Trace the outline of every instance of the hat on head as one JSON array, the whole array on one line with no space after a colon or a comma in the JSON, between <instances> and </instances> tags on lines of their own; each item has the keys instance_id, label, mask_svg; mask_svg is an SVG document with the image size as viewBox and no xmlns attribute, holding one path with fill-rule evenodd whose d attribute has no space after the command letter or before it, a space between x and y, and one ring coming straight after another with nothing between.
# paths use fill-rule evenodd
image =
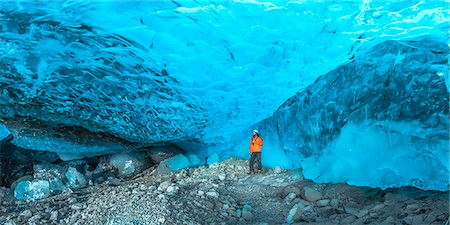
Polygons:
<instances>
[{"instance_id":1,"label":"hat on head","mask_svg":"<svg viewBox=\"0 0 450 225\"><path fill-rule=\"evenodd\" d=\"M254 129L256 130L254 130L252 131L256 133L259 134L258 130Z\"/></svg>"}]
</instances>

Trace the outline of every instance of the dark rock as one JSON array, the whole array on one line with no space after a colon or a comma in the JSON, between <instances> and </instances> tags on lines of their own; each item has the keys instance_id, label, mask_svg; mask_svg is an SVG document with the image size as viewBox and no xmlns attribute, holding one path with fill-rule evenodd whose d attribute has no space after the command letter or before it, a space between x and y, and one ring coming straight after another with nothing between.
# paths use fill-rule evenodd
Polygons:
<instances>
[{"instance_id":1,"label":"dark rock","mask_svg":"<svg viewBox=\"0 0 450 225\"><path fill-rule=\"evenodd\" d=\"M293 193L297 196L300 196L301 192L300 188L297 187L293 185L289 185L289 186L284 187L282 191L279 193L280 197L284 199L288 195L291 193Z\"/></svg>"}]
</instances>

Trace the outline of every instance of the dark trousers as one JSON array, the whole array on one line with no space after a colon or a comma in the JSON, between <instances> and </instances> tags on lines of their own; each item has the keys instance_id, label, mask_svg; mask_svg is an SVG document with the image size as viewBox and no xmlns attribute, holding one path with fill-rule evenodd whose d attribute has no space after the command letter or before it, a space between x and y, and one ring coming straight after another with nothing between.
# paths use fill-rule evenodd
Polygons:
<instances>
[{"instance_id":1,"label":"dark trousers","mask_svg":"<svg viewBox=\"0 0 450 225\"><path fill-rule=\"evenodd\" d=\"M252 154L251 152L250 162L250 166L249 164L250 169L250 173L254 173L254 167L255 161L257 158L258 164L258 170L262 170L261 156L261 152L253 152Z\"/></svg>"}]
</instances>

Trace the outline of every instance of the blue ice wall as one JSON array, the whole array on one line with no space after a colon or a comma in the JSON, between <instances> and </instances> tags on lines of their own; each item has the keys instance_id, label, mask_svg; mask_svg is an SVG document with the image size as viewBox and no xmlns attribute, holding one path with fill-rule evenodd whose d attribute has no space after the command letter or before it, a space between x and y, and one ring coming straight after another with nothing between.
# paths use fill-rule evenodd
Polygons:
<instances>
[{"instance_id":1,"label":"blue ice wall","mask_svg":"<svg viewBox=\"0 0 450 225\"><path fill-rule=\"evenodd\" d=\"M314 83L295 95L287 101L269 118L255 125L260 131L265 140L266 153L262 156L268 160L268 165L277 163L291 168L302 167L306 177L320 182L346 182L352 184L386 188L410 185L424 189L447 190L449 182L449 111L448 66L449 48L446 40L429 38L418 41L384 41L347 64L339 67L322 76ZM281 160L280 155L287 156Z\"/></svg>"}]
</instances>

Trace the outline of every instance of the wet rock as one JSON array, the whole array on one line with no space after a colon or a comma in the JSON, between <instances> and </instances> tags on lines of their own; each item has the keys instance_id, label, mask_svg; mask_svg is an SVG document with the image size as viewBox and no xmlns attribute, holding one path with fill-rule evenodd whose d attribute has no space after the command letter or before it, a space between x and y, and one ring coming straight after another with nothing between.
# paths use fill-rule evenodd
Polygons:
<instances>
[{"instance_id":1,"label":"wet rock","mask_svg":"<svg viewBox=\"0 0 450 225\"><path fill-rule=\"evenodd\" d=\"M167 189L172 183L171 181L165 181L161 183L158 188L159 191L166 191Z\"/></svg>"},{"instance_id":2,"label":"wet rock","mask_svg":"<svg viewBox=\"0 0 450 225\"><path fill-rule=\"evenodd\" d=\"M299 222L301 218L301 220L308 221L310 222L315 221L314 208L311 203L310 203L303 200L293 206L289 212L286 221L287 219L288 224L294 223L295 222Z\"/></svg>"},{"instance_id":3,"label":"wet rock","mask_svg":"<svg viewBox=\"0 0 450 225\"><path fill-rule=\"evenodd\" d=\"M179 187L175 185L172 185L168 187L167 190L168 193L174 193L178 192L179 188Z\"/></svg>"},{"instance_id":4,"label":"wet rock","mask_svg":"<svg viewBox=\"0 0 450 225\"><path fill-rule=\"evenodd\" d=\"M342 220L341 219L340 224L351 224L357 220L357 219L354 215L350 215L348 216Z\"/></svg>"},{"instance_id":5,"label":"wet rock","mask_svg":"<svg viewBox=\"0 0 450 225\"><path fill-rule=\"evenodd\" d=\"M369 210L375 212L379 211L385 207L385 205L383 204L378 204L371 209Z\"/></svg>"},{"instance_id":6,"label":"wet rock","mask_svg":"<svg viewBox=\"0 0 450 225\"><path fill-rule=\"evenodd\" d=\"M29 209L25 210L21 213L20 212L20 217L24 218L25 219L30 219L28 218L32 217L33 214L32 214L31 210L27 210Z\"/></svg>"},{"instance_id":7,"label":"wet rock","mask_svg":"<svg viewBox=\"0 0 450 225\"><path fill-rule=\"evenodd\" d=\"M297 187L292 185L290 185L285 187L284 187L282 191L280 193L280 197L284 199L285 197L291 193L293 193L297 196L300 196L301 192L300 188Z\"/></svg>"},{"instance_id":8,"label":"wet rock","mask_svg":"<svg viewBox=\"0 0 450 225\"><path fill-rule=\"evenodd\" d=\"M412 204L408 204L404 210L404 212L408 213L412 213L416 211L416 210L420 208L420 205L416 203L410 203Z\"/></svg>"},{"instance_id":9,"label":"wet rock","mask_svg":"<svg viewBox=\"0 0 450 225\"><path fill-rule=\"evenodd\" d=\"M301 196L306 200L312 202L314 202L323 198L323 196L320 192L315 189L311 187L304 187L303 191Z\"/></svg>"},{"instance_id":10,"label":"wet rock","mask_svg":"<svg viewBox=\"0 0 450 225\"><path fill-rule=\"evenodd\" d=\"M222 174L218 174L218 176L219 180L224 181L226 177L226 174L224 173L220 173Z\"/></svg>"},{"instance_id":11,"label":"wet rock","mask_svg":"<svg viewBox=\"0 0 450 225\"><path fill-rule=\"evenodd\" d=\"M215 207L215 206L214 202L209 201L205 201L204 203L204 207L205 206L210 209L216 208Z\"/></svg>"},{"instance_id":12,"label":"wet rock","mask_svg":"<svg viewBox=\"0 0 450 225\"><path fill-rule=\"evenodd\" d=\"M250 211L244 210L242 212L242 218L243 218L247 221L251 221L254 217L254 216Z\"/></svg>"},{"instance_id":13,"label":"wet rock","mask_svg":"<svg viewBox=\"0 0 450 225\"><path fill-rule=\"evenodd\" d=\"M355 216L358 218L361 218L367 215L368 215L369 211L365 209L356 209L358 210L354 210L350 213L350 212L347 213L349 213ZM347 210L346 208L346 213L347 211Z\"/></svg>"},{"instance_id":14,"label":"wet rock","mask_svg":"<svg viewBox=\"0 0 450 225\"><path fill-rule=\"evenodd\" d=\"M330 200L326 199L321 199L323 200L318 200L316 203L316 205L321 207L328 206L330 204Z\"/></svg>"},{"instance_id":15,"label":"wet rock","mask_svg":"<svg viewBox=\"0 0 450 225\"><path fill-rule=\"evenodd\" d=\"M121 182L122 181L118 178L115 178L109 177L108 181L107 179L107 184L110 186L120 186Z\"/></svg>"},{"instance_id":16,"label":"wet rock","mask_svg":"<svg viewBox=\"0 0 450 225\"><path fill-rule=\"evenodd\" d=\"M59 215L58 211L52 211L50 214L50 220L52 221L56 221L54 222L58 221L58 217Z\"/></svg>"},{"instance_id":17,"label":"wet rock","mask_svg":"<svg viewBox=\"0 0 450 225\"><path fill-rule=\"evenodd\" d=\"M206 193L206 195L214 198L218 198L219 197L219 193L218 193L215 191L210 191Z\"/></svg>"},{"instance_id":18,"label":"wet rock","mask_svg":"<svg viewBox=\"0 0 450 225\"><path fill-rule=\"evenodd\" d=\"M287 203L289 203L297 197L298 196L294 193L293 192L289 193L285 198L284 201Z\"/></svg>"},{"instance_id":19,"label":"wet rock","mask_svg":"<svg viewBox=\"0 0 450 225\"><path fill-rule=\"evenodd\" d=\"M84 208L84 205L80 203L76 203L72 205L69 207L73 210L80 210Z\"/></svg>"},{"instance_id":20,"label":"wet rock","mask_svg":"<svg viewBox=\"0 0 450 225\"><path fill-rule=\"evenodd\" d=\"M38 221L42 218L41 215L38 214L33 216L28 220L28 224L37 224L41 223Z\"/></svg>"},{"instance_id":21,"label":"wet rock","mask_svg":"<svg viewBox=\"0 0 450 225\"><path fill-rule=\"evenodd\" d=\"M386 225L397 224L401 222L399 221L397 221L394 216L390 216L388 217L383 221L379 224L382 225ZM422 223L417 223L417 225L421 224ZM420 222L422 222L421 220Z\"/></svg>"},{"instance_id":22,"label":"wet rock","mask_svg":"<svg viewBox=\"0 0 450 225\"><path fill-rule=\"evenodd\" d=\"M278 174L282 173L283 171L284 170L280 167L278 166L273 169L273 173Z\"/></svg>"}]
</instances>

